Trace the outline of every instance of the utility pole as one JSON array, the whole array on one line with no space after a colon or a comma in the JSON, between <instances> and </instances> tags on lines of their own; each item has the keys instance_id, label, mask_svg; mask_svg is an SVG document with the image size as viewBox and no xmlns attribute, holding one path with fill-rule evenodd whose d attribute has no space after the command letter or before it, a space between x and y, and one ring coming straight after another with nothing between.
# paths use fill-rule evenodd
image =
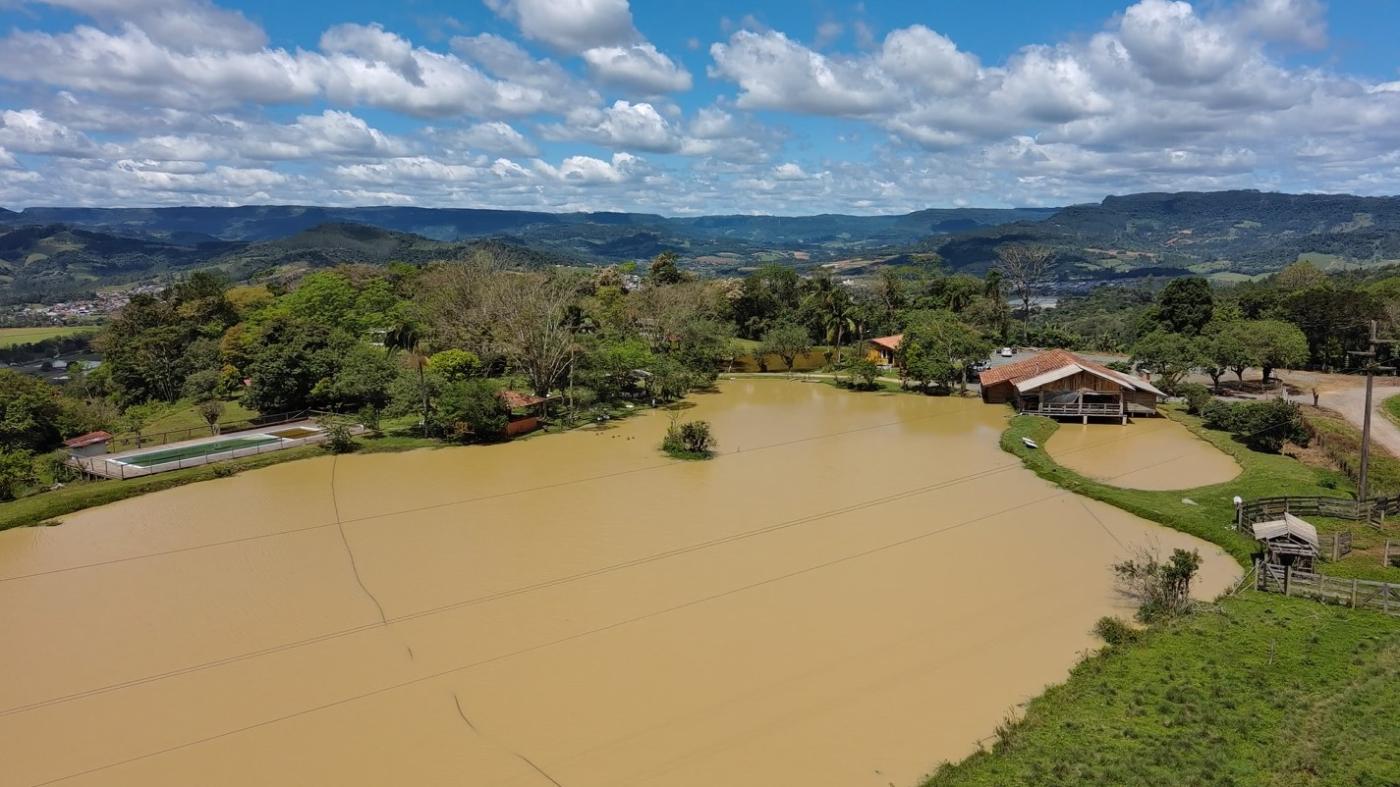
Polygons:
<instances>
[{"instance_id":1,"label":"utility pole","mask_svg":"<svg viewBox=\"0 0 1400 787\"><path fill-rule=\"evenodd\" d=\"M1358 501L1365 501L1368 497L1369 458L1373 392L1373 383L1375 372L1379 370L1390 370L1394 367L1382 367L1377 364L1378 348L1380 344L1393 344L1396 340L1392 339L1382 340L1378 338L1378 322L1371 319L1369 347L1367 351L1349 351L1349 354L1368 359L1365 366L1366 378L1365 399L1361 448L1360 475L1358 486Z\"/></svg>"}]
</instances>

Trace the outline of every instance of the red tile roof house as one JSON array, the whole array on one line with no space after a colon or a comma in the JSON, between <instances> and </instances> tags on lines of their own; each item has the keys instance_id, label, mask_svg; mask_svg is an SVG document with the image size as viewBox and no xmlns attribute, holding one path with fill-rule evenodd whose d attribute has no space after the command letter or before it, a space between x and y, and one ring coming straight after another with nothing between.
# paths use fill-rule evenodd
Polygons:
<instances>
[{"instance_id":1,"label":"red tile roof house","mask_svg":"<svg viewBox=\"0 0 1400 787\"><path fill-rule=\"evenodd\" d=\"M1107 368L1065 350L1055 349L1026 359L987 370L980 374L982 397L988 403L1012 403L1019 412L1056 417L1078 417L1086 424L1091 417L1116 419L1125 424L1131 415L1157 415L1157 403L1167 396L1146 380Z\"/></svg>"},{"instance_id":2,"label":"red tile roof house","mask_svg":"<svg viewBox=\"0 0 1400 787\"><path fill-rule=\"evenodd\" d=\"M869 339L870 348L866 356L872 361L886 365L893 365L897 351L902 341L902 334Z\"/></svg>"},{"instance_id":3,"label":"red tile roof house","mask_svg":"<svg viewBox=\"0 0 1400 787\"><path fill-rule=\"evenodd\" d=\"M108 443L112 438L111 434L105 431L96 431L65 440L64 445L72 456L86 457L102 455L107 453Z\"/></svg>"}]
</instances>

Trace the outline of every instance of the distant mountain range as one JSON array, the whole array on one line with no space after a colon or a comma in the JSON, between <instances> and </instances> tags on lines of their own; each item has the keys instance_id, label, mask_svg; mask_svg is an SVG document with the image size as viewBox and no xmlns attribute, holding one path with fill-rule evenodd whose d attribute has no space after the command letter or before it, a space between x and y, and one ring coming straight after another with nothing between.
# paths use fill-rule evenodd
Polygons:
<instances>
[{"instance_id":1,"label":"distant mountain range","mask_svg":"<svg viewBox=\"0 0 1400 787\"><path fill-rule=\"evenodd\" d=\"M1015 222L974 230L926 243L956 269L983 269L995 261L994 247L1007 242L1039 243L1056 248L1060 280L1106 279L1194 273L1228 280L1272 272L1300 259L1311 259L1324 268L1373 266L1400 262L1400 197L1360 197L1348 195L1295 195L1249 191L1153 193L1106 197L1101 203L1066 207L1039 222Z\"/></svg>"},{"instance_id":2,"label":"distant mountain range","mask_svg":"<svg viewBox=\"0 0 1400 787\"><path fill-rule=\"evenodd\" d=\"M1056 249L1055 277L1066 284L1195 273L1228 279L1266 273L1303 257L1325 266L1365 266L1400 261L1400 198L1224 191L1107 197L1103 202L1062 208L932 209L894 216L709 216L678 218L638 213L551 213L500 210L379 207L252 206L223 208L29 208L18 212L0 209L0 302L50 298L107 284L135 281L205 266L219 266L237 277L277 268L461 258L484 246L520 265L600 264L651 257L665 250L676 251L694 268L724 276L772 260L803 267L852 258L899 263L911 252L938 252L949 269L982 272L996 263L995 247L1008 242L1042 243Z\"/></svg>"}]
</instances>

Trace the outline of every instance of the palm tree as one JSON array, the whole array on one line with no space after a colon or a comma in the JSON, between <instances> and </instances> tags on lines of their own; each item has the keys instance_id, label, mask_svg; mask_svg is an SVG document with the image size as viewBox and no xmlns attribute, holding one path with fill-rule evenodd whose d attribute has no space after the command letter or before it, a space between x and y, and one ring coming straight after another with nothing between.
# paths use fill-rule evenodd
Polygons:
<instances>
[{"instance_id":1,"label":"palm tree","mask_svg":"<svg viewBox=\"0 0 1400 787\"><path fill-rule=\"evenodd\" d=\"M849 292L835 282L828 276L820 276L813 279L813 291L811 297L821 321L821 326L827 342L835 346L835 360L838 365L841 360L841 351L846 331L854 332L856 328L853 305Z\"/></svg>"},{"instance_id":2,"label":"palm tree","mask_svg":"<svg viewBox=\"0 0 1400 787\"><path fill-rule=\"evenodd\" d=\"M418 324L408 320L401 320L387 330L383 342L387 353L402 351L406 353L418 374L421 399L423 434L427 434L429 430L430 402L425 373L428 359L423 347L422 338Z\"/></svg>"}]
</instances>

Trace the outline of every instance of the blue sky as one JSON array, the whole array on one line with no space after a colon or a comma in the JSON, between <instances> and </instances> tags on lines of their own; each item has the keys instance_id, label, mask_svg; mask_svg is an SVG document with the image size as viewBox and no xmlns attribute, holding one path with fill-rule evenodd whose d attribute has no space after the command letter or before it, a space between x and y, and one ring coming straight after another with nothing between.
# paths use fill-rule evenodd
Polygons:
<instances>
[{"instance_id":1,"label":"blue sky","mask_svg":"<svg viewBox=\"0 0 1400 787\"><path fill-rule=\"evenodd\" d=\"M637 2L622 0L422 0L402 3L173 0L0 0L0 205L367 204L703 213L895 213L927 207L1068 204L1131 191L1236 188L1388 194L1400 191L1400 53L1392 32L1400 28L1400 4L1370 0L1325 4L1319 0L1000 2Z\"/></svg>"}]
</instances>

